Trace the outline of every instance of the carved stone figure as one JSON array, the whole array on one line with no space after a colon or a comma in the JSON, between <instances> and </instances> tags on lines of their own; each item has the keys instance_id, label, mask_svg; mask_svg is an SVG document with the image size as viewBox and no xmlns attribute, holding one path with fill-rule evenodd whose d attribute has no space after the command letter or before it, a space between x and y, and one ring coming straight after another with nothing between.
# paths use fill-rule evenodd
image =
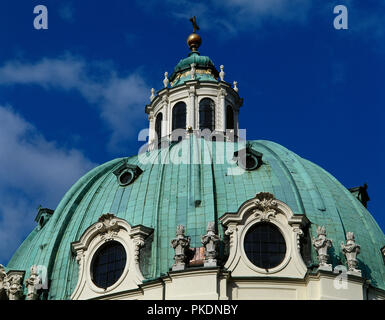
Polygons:
<instances>
[{"instance_id":1,"label":"carved stone figure","mask_svg":"<svg viewBox=\"0 0 385 320\"><path fill-rule=\"evenodd\" d=\"M37 300L39 296L37 292L37 288L38 290L40 283L41 285L41 279L38 274L37 270L37 266L33 265L30 269L30 276L27 280L26 278L25 284L27 289L27 300Z\"/></svg>"},{"instance_id":2,"label":"carved stone figure","mask_svg":"<svg viewBox=\"0 0 385 320\"><path fill-rule=\"evenodd\" d=\"M85 253L84 255L84 250L79 249L76 253L76 261L79 265L78 272L78 278L80 278L83 266L84 259Z\"/></svg>"},{"instance_id":3,"label":"carved stone figure","mask_svg":"<svg viewBox=\"0 0 385 320\"><path fill-rule=\"evenodd\" d=\"M101 239L106 241L113 240L119 231L120 227L117 224L117 220L116 220L114 215L109 213L108 214L104 214L98 219L98 223L96 227L99 230Z\"/></svg>"},{"instance_id":4,"label":"carved stone figure","mask_svg":"<svg viewBox=\"0 0 385 320\"><path fill-rule=\"evenodd\" d=\"M225 74L224 69L224 65L221 65L220 67L220 71L221 70L219 74L221 81L224 81Z\"/></svg>"},{"instance_id":5,"label":"carved stone figure","mask_svg":"<svg viewBox=\"0 0 385 320\"><path fill-rule=\"evenodd\" d=\"M0 265L0 301L5 295L5 281L7 274L6 274L4 266L1 263Z\"/></svg>"},{"instance_id":6,"label":"carved stone figure","mask_svg":"<svg viewBox=\"0 0 385 320\"><path fill-rule=\"evenodd\" d=\"M7 275L5 279L5 289L9 300L19 300L22 298L23 294L22 276L18 274L14 274L10 275Z\"/></svg>"},{"instance_id":7,"label":"carved stone figure","mask_svg":"<svg viewBox=\"0 0 385 320\"><path fill-rule=\"evenodd\" d=\"M318 226L317 229L317 238L313 238L312 242L314 247L317 252L319 263L319 269L331 271L333 269L332 268L331 264L327 264L329 256L327 253L328 247L329 249L332 245L332 240L326 238L326 230L324 226Z\"/></svg>"},{"instance_id":8,"label":"carved stone figure","mask_svg":"<svg viewBox=\"0 0 385 320\"><path fill-rule=\"evenodd\" d=\"M341 242L341 248L347 260L348 268L348 272L359 274L361 274L361 271L356 268L358 263L357 259L356 258L357 256L360 252L360 245L358 245L355 241L354 233L352 232L347 232L346 236L347 242L346 240L346 244L343 242Z\"/></svg>"},{"instance_id":9,"label":"carved stone figure","mask_svg":"<svg viewBox=\"0 0 385 320\"><path fill-rule=\"evenodd\" d=\"M256 195L254 202L256 209L255 211L254 209L255 214L262 220L260 221L269 221L270 217L276 215L276 211L277 207L278 206L273 194L266 192L261 192Z\"/></svg>"},{"instance_id":10,"label":"carved stone figure","mask_svg":"<svg viewBox=\"0 0 385 320\"><path fill-rule=\"evenodd\" d=\"M237 83L237 81L234 81L233 84L234 87L233 88L235 92L238 92L239 88L238 90Z\"/></svg>"},{"instance_id":11,"label":"carved stone figure","mask_svg":"<svg viewBox=\"0 0 385 320\"><path fill-rule=\"evenodd\" d=\"M171 241L171 245L174 250L175 250L175 254L174 258L175 262L172 267L173 272L174 271L181 270L185 270L186 266L188 262L190 239L190 238L185 236L185 227L182 225L178 225L177 228L176 236L177 237L172 240Z\"/></svg>"},{"instance_id":12,"label":"carved stone figure","mask_svg":"<svg viewBox=\"0 0 385 320\"><path fill-rule=\"evenodd\" d=\"M2 283L7 275L5 271L5 267L1 264L0 265L0 284Z\"/></svg>"},{"instance_id":13,"label":"carved stone figure","mask_svg":"<svg viewBox=\"0 0 385 320\"><path fill-rule=\"evenodd\" d=\"M196 69L196 65L197 64L193 63L191 65L191 80L195 80Z\"/></svg>"},{"instance_id":14,"label":"carved stone figure","mask_svg":"<svg viewBox=\"0 0 385 320\"><path fill-rule=\"evenodd\" d=\"M164 87L167 88L169 83L168 75L168 71L167 73L166 71L164 75L165 77L163 81Z\"/></svg>"},{"instance_id":15,"label":"carved stone figure","mask_svg":"<svg viewBox=\"0 0 385 320\"><path fill-rule=\"evenodd\" d=\"M220 240L219 236L215 234L215 226L214 222L209 222L207 227L207 231L206 235L202 236L201 241L205 248L205 257L204 266L207 267L213 267L217 266L217 262L216 258L218 254L217 248Z\"/></svg>"},{"instance_id":16,"label":"carved stone figure","mask_svg":"<svg viewBox=\"0 0 385 320\"><path fill-rule=\"evenodd\" d=\"M134 258L137 263L139 263L140 253L140 249L145 246L145 241L142 239L138 239L134 240Z\"/></svg>"},{"instance_id":17,"label":"carved stone figure","mask_svg":"<svg viewBox=\"0 0 385 320\"><path fill-rule=\"evenodd\" d=\"M150 101L152 101L155 97L155 89L153 88L152 87L151 92Z\"/></svg>"}]
</instances>

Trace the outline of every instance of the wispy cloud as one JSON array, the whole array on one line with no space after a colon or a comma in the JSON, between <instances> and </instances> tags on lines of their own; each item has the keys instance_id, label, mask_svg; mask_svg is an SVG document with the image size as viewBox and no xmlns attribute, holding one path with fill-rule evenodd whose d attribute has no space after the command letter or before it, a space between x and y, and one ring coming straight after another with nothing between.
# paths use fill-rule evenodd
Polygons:
<instances>
[{"instance_id":1,"label":"wispy cloud","mask_svg":"<svg viewBox=\"0 0 385 320\"><path fill-rule=\"evenodd\" d=\"M53 59L45 58L34 63L15 61L6 62L0 69L0 85L37 85L49 90L53 89L69 91L71 90L79 92L88 102L98 107L102 118L111 132L110 141L108 147L110 151L114 152L124 143L136 136L137 123L139 119L143 118L144 106L147 102L150 90L142 76L137 72L122 76L114 69L112 64L108 62L86 62L82 57L74 57L68 54L61 57Z\"/></svg>"},{"instance_id":2,"label":"wispy cloud","mask_svg":"<svg viewBox=\"0 0 385 320\"><path fill-rule=\"evenodd\" d=\"M144 8L148 10L154 10L154 7L161 6L166 7L165 12L177 19L187 19L194 15L198 17L200 26L205 29L222 30L226 30L226 33L219 33L218 36L233 36L245 30L250 31L250 27L255 28L261 27L265 19L274 19L282 21L288 21L301 22L305 21L308 13L312 6L313 1L305 0L216 0L206 1L174 0L166 0L161 3L153 0L148 0L145 4L138 2Z\"/></svg>"},{"instance_id":3,"label":"wispy cloud","mask_svg":"<svg viewBox=\"0 0 385 320\"><path fill-rule=\"evenodd\" d=\"M375 7L366 1L356 0L343 0L339 2L328 0L210 0L166 0L161 2L154 0L149 0L144 3L138 0L138 4L147 10L152 12L159 9L177 20L186 20L195 14L198 18L198 23L203 29L219 31L217 36L228 39L246 31L249 35L254 30L258 36L257 31L266 26L266 22L278 25L283 28L285 24L306 26L312 28L321 20L330 20L330 26L332 27L334 17L333 8L338 4L347 5L349 14L349 29L355 35L364 39L377 41L382 46L385 35L385 26L383 22L385 18L385 2L376 1ZM264 32L269 32L265 27Z\"/></svg>"},{"instance_id":4,"label":"wispy cloud","mask_svg":"<svg viewBox=\"0 0 385 320\"><path fill-rule=\"evenodd\" d=\"M113 151L120 147L124 142L136 137L137 135L134 129L138 129L136 122L143 117L144 111L144 107L148 99L149 88L141 76L137 74L133 74L123 78L114 77L109 80L108 84L103 91L103 97L101 105L102 110L101 117L105 120L112 130L112 134L110 139L109 148Z\"/></svg>"},{"instance_id":5,"label":"wispy cloud","mask_svg":"<svg viewBox=\"0 0 385 320\"><path fill-rule=\"evenodd\" d=\"M74 22L74 17L75 13L73 5L70 3L67 3L63 4L59 7L58 12L59 16L64 20L71 23Z\"/></svg>"},{"instance_id":6,"label":"wispy cloud","mask_svg":"<svg viewBox=\"0 0 385 320\"><path fill-rule=\"evenodd\" d=\"M222 6L223 9L231 11L236 10L237 14L233 16L235 19L249 23L260 18L271 17L283 20L303 20L304 16L309 10L311 6L310 1L306 0L214 0L213 2L217 7Z\"/></svg>"},{"instance_id":7,"label":"wispy cloud","mask_svg":"<svg viewBox=\"0 0 385 320\"><path fill-rule=\"evenodd\" d=\"M86 158L81 151L73 149L68 150L60 147L54 142L47 141L33 125L29 123L9 107L0 106L0 228L0 263L5 262L20 244L27 232L31 230L34 224L33 218L37 214L36 209L39 204L50 207L55 208L61 198L71 185L86 172L96 165Z\"/></svg>"},{"instance_id":8,"label":"wispy cloud","mask_svg":"<svg viewBox=\"0 0 385 320\"><path fill-rule=\"evenodd\" d=\"M383 54L385 47L385 2L376 0L375 5L367 6L366 2L355 0L348 0L349 24L349 29L356 35L360 36L361 38L371 50L377 51Z\"/></svg>"}]
</instances>

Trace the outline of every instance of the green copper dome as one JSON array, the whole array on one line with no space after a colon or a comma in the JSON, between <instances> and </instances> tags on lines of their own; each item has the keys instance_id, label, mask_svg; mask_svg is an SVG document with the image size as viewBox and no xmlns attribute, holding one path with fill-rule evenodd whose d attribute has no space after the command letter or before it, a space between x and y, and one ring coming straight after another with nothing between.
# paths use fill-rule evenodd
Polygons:
<instances>
[{"instance_id":1,"label":"green copper dome","mask_svg":"<svg viewBox=\"0 0 385 320\"><path fill-rule=\"evenodd\" d=\"M171 160L166 164L150 163L140 164L138 156L117 159L106 163L92 170L79 180L67 193L59 204L52 216L44 226L35 228L13 256L7 267L14 270L26 270L28 276L30 266L34 264L48 266L48 275L50 280L49 299L68 299L76 286L78 274L78 266L71 249L71 243L78 240L86 229L97 221L102 214L111 213L133 225L141 224L154 229L152 247L146 249L145 262L141 268L146 280L154 279L168 272L173 263L174 252L169 241L175 237L176 226L180 224L186 226L186 235L191 236L191 247L202 247L200 236L205 234L207 223L211 221L218 223L220 233L224 234L218 219L227 212L236 212L242 203L254 197L258 192L270 192L278 199L286 203L297 214L305 214L310 222L310 235L316 238L316 227L322 225L326 227L328 237L333 241L334 248L330 253L333 266L346 263L339 247L347 231L354 232L357 243L361 245L361 252L358 257L359 265L364 277L370 280L374 287L385 289L385 269L380 250L385 244L385 236L371 215L357 199L331 175L320 167L273 142L256 140L249 142L251 149L261 154L263 163L258 169L238 175L229 175L230 171L238 167L236 163L217 164L215 152L210 153L211 157L200 164L173 164L174 160L179 157L179 146L186 144L191 156L199 157L191 146L197 143L193 136L169 148L167 156ZM135 181L124 187L120 185L114 172L125 162L134 166L139 166L142 171ZM213 150L220 146L223 142L204 142L201 146L202 150L208 148L213 143ZM160 151L156 150L148 153L149 158L154 159ZM317 263L315 250L312 248L313 263ZM226 142L226 147L238 147L231 142Z\"/></svg>"},{"instance_id":2,"label":"green copper dome","mask_svg":"<svg viewBox=\"0 0 385 320\"><path fill-rule=\"evenodd\" d=\"M171 88L172 87L182 84L186 81L191 80L191 73L186 74L191 70L191 64L196 64L196 70L195 79L202 81L217 81L218 75L219 74L212 61L208 56L202 56L197 52L191 52L187 58L183 59L178 63L174 69L174 71L170 77Z\"/></svg>"}]
</instances>

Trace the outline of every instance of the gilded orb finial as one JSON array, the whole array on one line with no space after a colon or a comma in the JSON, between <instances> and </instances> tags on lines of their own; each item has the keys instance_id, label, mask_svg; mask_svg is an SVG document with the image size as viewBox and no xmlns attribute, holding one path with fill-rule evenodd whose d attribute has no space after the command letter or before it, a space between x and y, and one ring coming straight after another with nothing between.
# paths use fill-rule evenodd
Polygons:
<instances>
[{"instance_id":1,"label":"gilded orb finial","mask_svg":"<svg viewBox=\"0 0 385 320\"><path fill-rule=\"evenodd\" d=\"M197 50L200 46L202 41L201 37L195 32L200 29L196 22L196 18L195 16L189 19L192 23L193 27L193 33L191 33L187 39L187 43L189 47L192 52L197 52Z\"/></svg>"}]
</instances>

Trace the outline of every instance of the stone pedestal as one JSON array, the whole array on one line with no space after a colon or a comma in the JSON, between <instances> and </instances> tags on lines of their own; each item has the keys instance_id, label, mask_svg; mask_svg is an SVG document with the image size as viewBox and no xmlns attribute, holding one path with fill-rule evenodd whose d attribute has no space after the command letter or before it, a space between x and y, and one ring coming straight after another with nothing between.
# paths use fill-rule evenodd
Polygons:
<instances>
[{"instance_id":1,"label":"stone pedestal","mask_svg":"<svg viewBox=\"0 0 385 320\"><path fill-rule=\"evenodd\" d=\"M327 271L333 271L333 269L331 264L322 264L324 265L320 265L318 268L318 270Z\"/></svg>"}]
</instances>

